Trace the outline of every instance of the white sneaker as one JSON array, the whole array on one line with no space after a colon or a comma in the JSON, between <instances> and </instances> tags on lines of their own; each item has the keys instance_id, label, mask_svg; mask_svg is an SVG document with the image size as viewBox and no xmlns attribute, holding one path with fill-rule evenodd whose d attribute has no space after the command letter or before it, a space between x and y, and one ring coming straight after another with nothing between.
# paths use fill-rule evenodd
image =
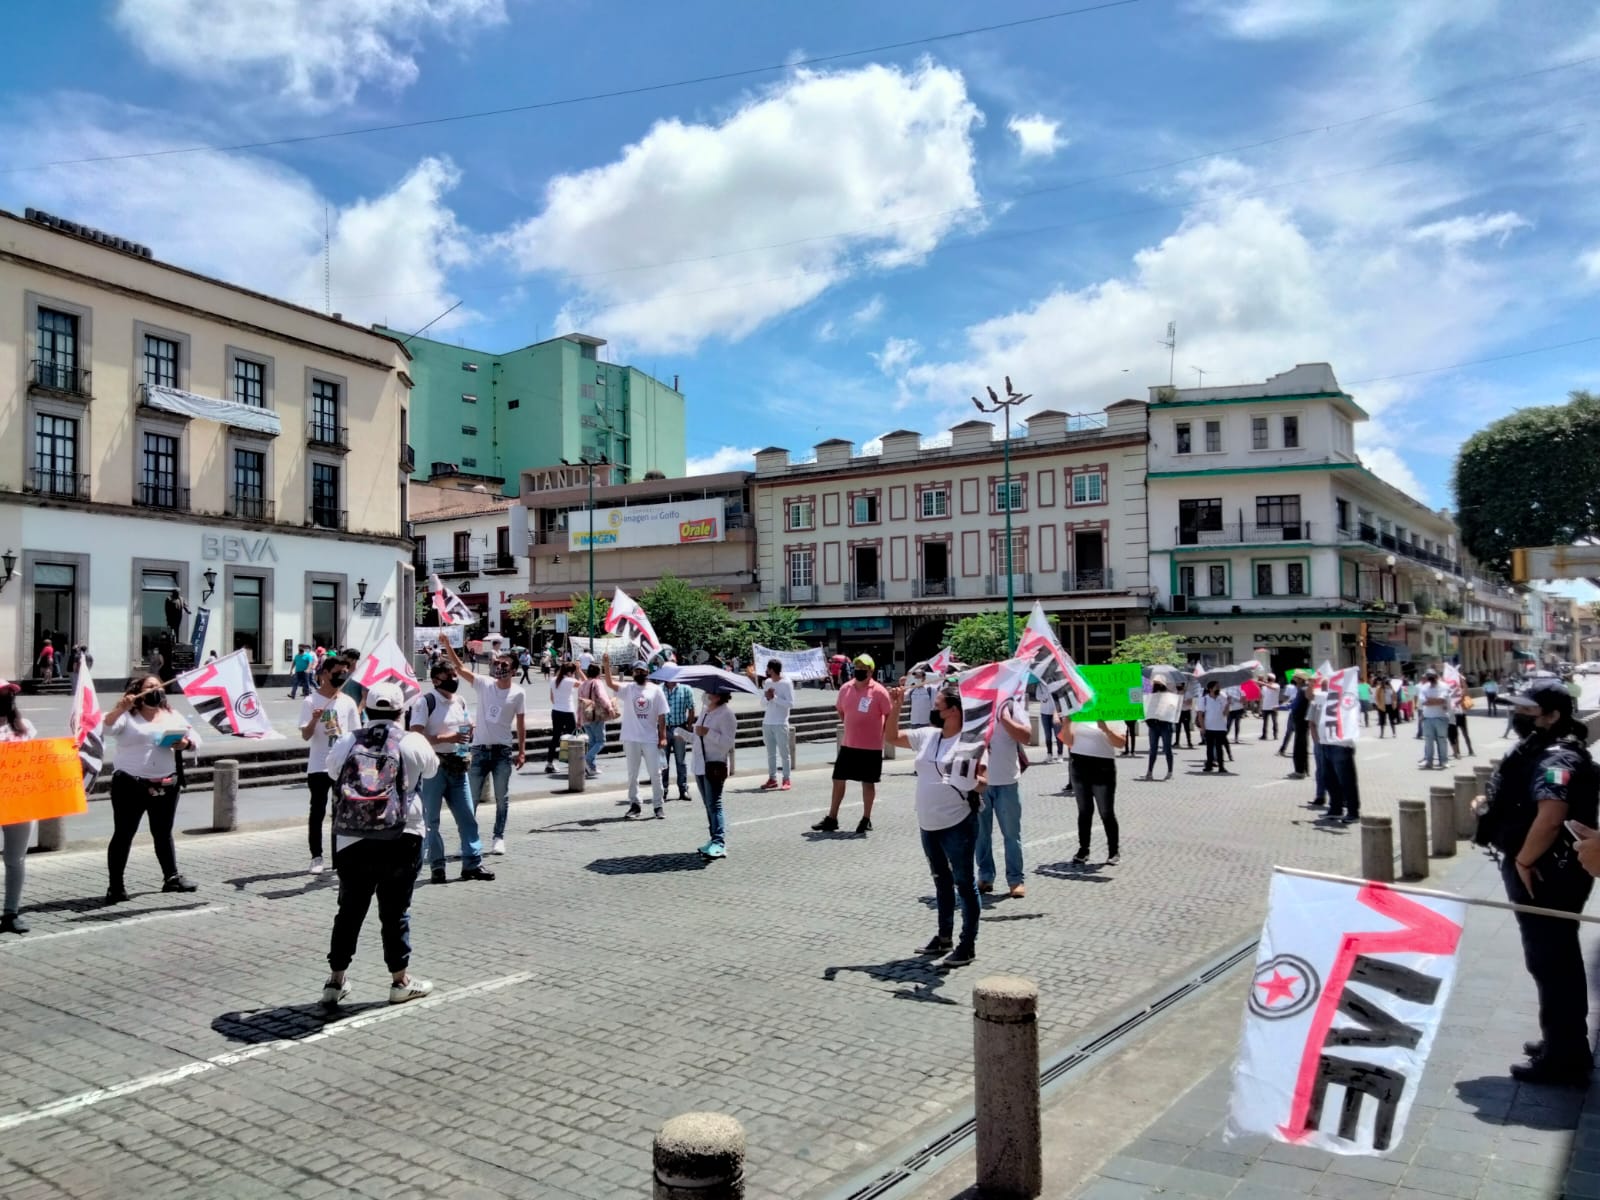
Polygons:
<instances>
[{"instance_id":1,"label":"white sneaker","mask_svg":"<svg viewBox=\"0 0 1600 1200\"><path fill-rule=\"evenodd\" d=\"M324 860L320 855L312 859L308 869L308 873L314 875L318 875L325 872Z\"/></svg>"},{"instance_id":2,"label":"white sneaker","mask_svg":"<svg viewBox=\"0 0 1600 1200\"><path fill-rule=\"evenodd\" d=\"M505 843L503 838L495 838L492 842L490 853L493 855L506 855Z\"/></svg>"},{"instance_id":3,"label":"white sneaker","mask_svg":"<svg viewBox=\"0 0 1600 1200\"><path fill-rule=\"evenodd\" d=\"M391 987L389 997L389 1003L393 1005L405 1003L409 1001L426 997L433 991L433 984L429 981L409 977L404 984L394 983Z\"/></svg>"},{"instance_id":4,"label":"white sneaker","mask_svg":"<svg viewBox=\"0 0 1600 1200\"><path fill-rule=\"evenodd\" d=\"M325 985L322 991L321 1002L322 1006L329 1009L336 1008L349 997L350 991L347 983L335 984L330 979Z\"/></svg>"}]
</instances>

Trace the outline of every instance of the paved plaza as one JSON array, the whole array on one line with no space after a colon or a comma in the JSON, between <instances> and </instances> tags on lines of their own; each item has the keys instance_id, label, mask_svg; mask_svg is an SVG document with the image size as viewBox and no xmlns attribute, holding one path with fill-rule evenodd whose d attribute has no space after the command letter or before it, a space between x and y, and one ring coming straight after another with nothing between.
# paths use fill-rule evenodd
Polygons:
<instances>
[{"instance_id":1,"label":"paved plaza","mask_svg":"<svg viewBox=\"0 0 1600 1200\"><path fill-rule=\"evenodd\" d=\"M1315 824L1309 783L1283 780L1287 765L1248 723L1234 777L1200 776L1201 751L1183 751L1172 782L1134 781L1142 767L1121 759L1122 865L1072 868L1076 821L1061 765L1039 763L1024 778L1028 898L988 903L974 967L943 974L910 953L932 931L931 890L915 834L908 761L890 763L871 836L811 834L829 786L824 769L800 771L793 792L761 793L749 762L729 784L729 859L708 866L692 851L706 836L700 804L668 803L666 821L623 822L612 761L596 793L516 802L497 882L419 886L413 906L414 971L439 985L431 1000L389 1010L374 913L351 973L353 996L342 1018L326 1022L316 1007L333 907L333 876L307 877L302 829L180 838L180 862L202 889L192 896L162 896L148 844L136 844L128 880L133 902L104 910L104 855L94 851L32 856L26 900L34 933L0 940L0 1031L11 1057L0 1083L0 1194L10 1199L141 1196L610 1196L641 1193L648 1183L650 1135L665 1117L701 1107L730 1112L746 1125L752 1196L825 1196L971 1103L971 985L980 975L1014 971L1042 985L1042 1039L1047 1053L1258 929L1273 863L1354 872L1357 830ZM1365 811L1384 814L1446 776L1418 773L1409 728L1399 741L1364 741L1359 755ZM1480 762L1497 748L1500 723L1477 718ZM1105 858L1097 826L1093 865Z\"/></svg>"}]
</instances>

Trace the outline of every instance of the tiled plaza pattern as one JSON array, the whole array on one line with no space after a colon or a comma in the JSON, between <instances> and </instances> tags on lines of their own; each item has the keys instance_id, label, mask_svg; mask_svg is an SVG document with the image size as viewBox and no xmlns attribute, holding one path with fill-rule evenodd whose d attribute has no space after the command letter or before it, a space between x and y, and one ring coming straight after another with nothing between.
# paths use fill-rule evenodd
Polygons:
<instances>
[{"instance_id":1,"label":"tiled plaza pattern","mask_svg":"<svg viewBox=\"0 0 1600 1200\"><path fill-rule=\"evenodd\" d=\"M910 808L909 762L892 763L870 838L809 835L827 788L824 771L799 773L793 792L758 794L750 763L730 785L730 859L705 868L691 851L705 836L700 806L671 802L666 822L622 823L614 793L516 804L497 883L420 886L413 908L416 970L439 984L437 999L329 1037L202 1066L207 1060L322 1029L315 1007L335 895L331 877L306 877L303 832L284 830L181 840L181 865L202 887L196 896L160 896L149 846L135 845L129 904L102 911L103 855L33 856L27 898L36 932L0 942L0 1029L9 1068L0 1075L0 1195L10 1200L144 1196L617 1196L646 1188L652 1130L674 1113L705 1107L734 1113L749 1131L751 1195L820 1196L970 1098L970 985L979 973L1015 972L1040 981L1046 1052L1258 927L1272 863L1354 871L1357 832L1313 825L1309 784L1282 782L1286 761L1247 736L1234 777L1198 776L1199 752L1183 752L1176 780L1144 784L1121 762L1122 866L1074 871L1074 806L1057 795L1065 770L1041 763L1024 778L1029 897L987 906L977 966L946 977L909 953L932 931L928 883ZM1366 810L1380 814L1447 777L1414 770L1414 741L1366 743L1360 755ZM353 1009L386 1013L375 911L352 973ZM41 1116L40 1107L181 1067L199 1072ZM1496 983L1466 980L1460 996L1487 1005ZM134 921L200 904L204 914Z\"/></svg>"}]
</instances>

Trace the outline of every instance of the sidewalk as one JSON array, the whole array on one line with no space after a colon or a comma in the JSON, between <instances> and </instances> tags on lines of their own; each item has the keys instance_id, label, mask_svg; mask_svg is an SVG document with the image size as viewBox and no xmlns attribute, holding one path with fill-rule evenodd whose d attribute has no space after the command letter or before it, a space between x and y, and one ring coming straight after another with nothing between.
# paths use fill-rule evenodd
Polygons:
<instances>
[{"instance_id":1,"label":"sidewalk","mask_svg":"<svg viewBox=\"0 0 1600 1200\"><path fill-rule=\"evenodd\" d=\"M1506 1069L1521 1058L1521 1042L1538 1035L1534 987L1524 968L1513 914L1474 907L1469 914L1455 986L1401 1145L1387 1157L1346 1157L1261 1139L1227 1142L1223 1136L1248 963L1201 996L1182 1004L1134 1042L1045 1097L1045 1197L1067 1200L1287 1200L1308 1196L1363 1200L1539 1200L1600 1197L1600 1084L1582 1093L1515 1084ZM1502 895L1498 869L1481 851L1463 844L1456 860L1433 860L1436 873L1423 885L1495 899ZM968 1153L915 1194L921 1200L973 1196L973 1156ZM1600 936L1584 929L1585 958L1595 963ZM1600 972L1591 971L1591 1013L1600 1010L1595 988Z\"/></svg>"}]
</instances>

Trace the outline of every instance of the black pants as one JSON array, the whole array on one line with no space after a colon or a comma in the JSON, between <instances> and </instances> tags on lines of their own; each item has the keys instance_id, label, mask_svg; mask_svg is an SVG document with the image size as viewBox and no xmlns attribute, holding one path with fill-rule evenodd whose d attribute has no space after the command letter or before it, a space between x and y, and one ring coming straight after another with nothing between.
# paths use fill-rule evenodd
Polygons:
<instances>
[{"instance_id":1,"label":"black pants","mask_svg":"<svg viewBox=\"0 0 1600 1200\"><path fill-rule=\"evenodd\" d=\"M1587 1029L1588 989L1576 920L1517 914L1526 967L1535 984L1538 996L1540 1029L1546 1045L1546 1055L1559 1063L1587 1064L1592 1061ZM1569 912L1582 912L1594 880L1575 865L1560 871L1547 866L1533 896L1524 887L1515 866L1515 856L1507 853L1502 860L1502 876L1508 900Z\"/></svg>"},{"instance_id":2,"label":"black pants","mask_svg":"<svg viewBox=\"0 0 1600 1200\"><path fill-rule=\"evenodd\" d=\"M1187 748L1193 748L1193 715L1192 710L1181 710L1178 729L1184 736ZM1173 740L1176 745L1176 733Z\"/></svg>"},{"instance_id":3,"label":"black pants","mask_svg":"<svg viewBox=\"0 0 1600 1200\"><path fill-rule=\"evenodd\" d=\"M1167 772L1171 776L1174 764L1173 747L1174 723L1162 720L1147 720L1150 742L1148 757L1147 774L1153 775L1158 754L1164 749Z\"/></svg>"},{"instance_id":4,"label":"black pants","mask_svg":"<svg viewBox=\"0 0 1600 1200\"><path fill-rule=\"evenodd\" d=\"M552 733L546 760L547 765L554 763L557 757L562 736L576 734L576 715L570 712L552 711L551 717Z\"/></svg>"},{"instance_id":5,"label":"black pants","mask_svg":"<svg viewBox=\"0 0 1600 1200\"><path fill-rule=\"evenodd\" d=\"M1305 775L1309 773L1308 743L1308 725L1304 718L1297 719L1291 718L1292 748L1293 769L1296 774Z\"/></svg>"},{"instance_id":6,"label":"black pants","mask_svg":"<svg viewBox=\"0 0 1600 1200\"><path fill-rule=\"evenodd\" d=\"M1469 732L1466 713L1462 712L1454 716L1450 732L1450 741L1452 753L1459 756L1458 739L1464 741L1469 755L1474 752Z\"/></svg>"},{"instance_id":7,"label":"black pants","mask_svg":"<svg viewBox=\"0 0 1600 1200\"><path fill-rule=\"evenodd\" d=\"M1071 754L1070 759L1071 778L1078 811L1079 853L1087 855L1089 849L1094 813L1098 809L1108 846L1108 855L1115 856L1119 853L1119 827L1115 813L1116 767L1113 759Z\"/></svg>"},{"instance_id":8,"label":"black pants","mask_svg":"<svg viewBox=\"0 0 1600 1200\"><path fill-rule=\"evenodd\" d=\"M1138 730L1138 722L1134 721L1125 722L1125 730L1126 746L1122 754L1132 757L1136 755L1136 746Z\"/></svg>"},{"instance_id":9,"label":"black pants","mask_svg":"<svg viewBox=\"0 0 1600 1200\"><path fill-rule=\"evenodd\" d=\"M1379 734L1381 738L1386 725L1398 735L1399 712L1397 708L1377 708Z\"/></svg>"},{"instance_id":10,"label":"black pants","mask_svg":"<svg viewBox=\"0 0 1600 1200\"><path fill-rule=\"evenodd\" d=\"M378 904L385 963L392 974L406 970L410 959L409 910L422 853L422 837L406 834L393 840L360 839L336 851L333 866L338 875L339 894L328 959L331 971L345 971L353 960L359 936L374 896Z\"/></svg>"},{"instance_id":11,"label":"black pants","mask_svg":"<svg viewBox=\"0 0 1600 1200\"><path fill-rule=\"evenodd\" d=\"M1325 744L1321 747L1324 781L1327 791L1329 816L1346 816L1357 819L1360 815L1360 797L1354 747Z\"/></svg>"},{"instance_id":12,"label":"black pants","mask_svg":"<svg viewBox=\"0 0 1600 1200\"><path fill-rule=\"evenodd\" d=\"M1244 711L1239 708L1229 714L1228 719L1229 731L1234 742L1238 742L1240 738Z\"/></svg>"},{"instance_id":13,"label":"black pants","mask_svg":"<svg viewBox=\"0 0 1600 1200\"><path fill-rule=\"evenodd\" d=\"M112 778L111 799L114 821L114 830L107 851L108 875L111 888L121 888L132 843L143 819L147 816L151 836L164 881L178 874L173 836L173 829L179 793L176 784L162 787L122 772L116 772Z\"/></svg>"},{"instance_id":14,"label":"black pants","mask_svg":"<svg viewBox=\"0 0 1600 1200\"><path fill-rule=\"evenodd\" d=\"M308 841L310 853L313 858L321 858L323 854L323 827L326 816L329 797L333 782L330 775L324 772L308 773L307 780L310 793L308 827Z\"/></svg>"},{"instance_id":15,"label":"black pants","mask_svg":"<svg viewBox=\"0 0 1600 1200\"><path fill-rule=\"evenodd\" d=\"M531 666L525 666L521 668L521 674L520 683L531 684L531 680L530 676Z\"/></svg>"},{"instance_id":16,"label":"black pants","mask_svg":"<svg viewBox=\"0 0 1600 1200\"><path fill-rule=\"evenodd\" d=\"M1202 734L1206 752L1205 770L1217 769L1222 770L1226 769L1224 756L1226 752L1227 730L1204 730Z\"/></svg>"},{"instance_id":17,"label":"black pants","mask_svg":"<svg viewBox=\"0 0 1600 1200\"><path fill-rule=\"evenodd\" d=\"M1269 737L1277 737L1279 733L1279 719L1277 709L1263 709L1261 713L1262 727L1261 740L1269 740ZM1269 736L1269 723L1271 732Z\"/></svg>"}]
</instances>

